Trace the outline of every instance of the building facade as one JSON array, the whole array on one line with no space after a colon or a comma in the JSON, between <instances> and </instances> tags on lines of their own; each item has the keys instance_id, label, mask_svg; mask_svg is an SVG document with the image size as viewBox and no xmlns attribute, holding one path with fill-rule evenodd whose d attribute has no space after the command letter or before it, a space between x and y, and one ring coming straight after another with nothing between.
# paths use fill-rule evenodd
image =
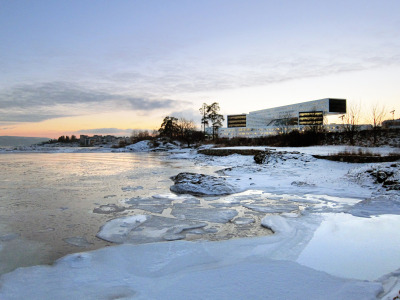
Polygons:
<instances>
[{"instance_id":1,"label":"building facade","mask_svg":"<svg viewBox=\"0 0 400 300\"><path fill-rule=\"evenodd\" d=\"M339 114L346 114L346 99L328 98L310 101L268 109L253 111L248 114L232 115L227 115L227 128L220 128L219 133L219 137L257 137L269 135L275 135L284 131L288 131L296 129L301 130L306 126L328 126L324 124L325 116Z\"/></svg>"}]
</instances>

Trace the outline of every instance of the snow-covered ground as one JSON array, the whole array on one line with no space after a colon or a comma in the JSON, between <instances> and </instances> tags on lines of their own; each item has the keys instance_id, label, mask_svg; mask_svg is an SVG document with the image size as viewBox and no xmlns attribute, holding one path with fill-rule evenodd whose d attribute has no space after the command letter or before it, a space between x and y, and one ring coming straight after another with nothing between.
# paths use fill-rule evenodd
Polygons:
<instances>
[{"instance_id":1,"label":"snow-covered ground","mask_svg":"<svg viewBox=\"0 0 400 300\"><path fill-rule=\"evenodd\" d=\"M205 225L192 217L203 212L196 208L179 210L178 206L171 213L184 220L184 227L173 223L161 230L158 224L166 220L153 218L152 223L147 223L151 218L141 215L116 219L104 225L98 236L127 243L94 251L69 255L59 260L52 266L41 266L18 269L1 277L0 299L393 299L400 291L400 236L396 230L400 224L400 192L377 180L377 172L385 172L387 181L396 182L399 178L400 163L354 164L335 162L315 159L311 154L335 153L344 149L337 147L313 147L276 149L295 153L273 154L261 165L255 164L252 156L233 155L225 157L213 157L196 154L194 150L173 150L169 158L192 159L199 165L216 165L225 166L217 175L241 192L216 199L210 199L210 206L216 208L225 207L218 216L208 216L221 218L234 206L242 206L255 212L264 214L261 224L273 231L273 235L213 242L207 241L181 241L148 243L139 245L129 244L148 235L156 241L164 239L178 239L182 231L201 229ZM178 196L183 198L181 203L196 203L194 196ZM375 148L374 152L384 153L393 152L392 148ZM172 195L166 195L155 199L164 205ZM141 236L137 231L144 223L145 234ZM252 223L247 218L237 218L237 222ZM207 192L207 185L201 186Z\"/></svg>"}]
</instances>

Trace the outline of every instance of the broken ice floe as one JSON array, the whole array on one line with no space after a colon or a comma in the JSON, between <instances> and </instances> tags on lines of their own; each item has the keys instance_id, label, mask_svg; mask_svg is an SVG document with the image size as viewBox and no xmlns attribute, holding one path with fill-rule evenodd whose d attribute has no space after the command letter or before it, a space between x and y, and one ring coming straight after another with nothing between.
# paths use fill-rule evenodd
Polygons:
<instances>
[{"instance_id":1,"label":"broken ice floe","mask_svg":"<svg viewBox=\"0 0 400 300\"><path fill-rule=\"evenodd\" d=\"M286 234L295 230L295 228L287 222L287 221L284 217L276 215L271 215L273 216L268 216L263 218L261 222L262 226L271 230L275 233L286 233Z\"/></svg>"},{"instance_id":2,"label":"broken ice floe","mask_svg":"<svg viewBox=\"0 0 400 300\"><path fill-rule=\"evenodd\" d=\"M133 191L142 190L143 188L143 186L126 186L128 187L123 187L121 188L123 192L124 191Z\"/></svg>"},{"instance_id":3,"label":"broken ice floe","mask_svg":"<svg viewBox=\"0 0 400 300\"><path fill-rule=\"evenodd\" d=\"M207 224L203 222L188 221L176 220L178 219L149 215L135 215L112 220L106 223L100 230L96 236L109 242L120 243L134 243L134 244L155 242L164 241L177 240L185 238L187 231L190 230L207 226Z\"/></svg>"},{"instance_id":4,"label":"broken ice floe","mask_svg":"<svg viewBox=\"0 0 400 300\"><path fill-rule=\"evenodd\" d=\"M152 197L148 198L135 197L130 199L126 201L126 204L130 204L131 205L130 209L139 209L155 213L161 214L166 208L170 207L171 204L174 199L172 198Z\"/></svg>"},{"instance_id":5,"label":"broken ice floe","mask_svg":"<svg viewBox=\"0 0 400 300\"><path fill-rule=\"evenodd\" d=\"M239 188L229 183L225 178L193 173L184 172L170 178L174 181L174 185L170 186L170 191L180 194L202 195L207 196L226 195L235 193L239 191Z\"/></svg>"},{"instance_id":6,"label":"broken ice floe","mask_svg":"<svg viewBox=\"0 0 400 300\"><path fill-rule=\"evenodd\" d=\"M278 205L270 205L250 204L243 204L243 206L247 208L258 212L269 213L276 213L291 212L299 210L299 206L297 205L286 204Z\"/></svg>"},{"instance_id":7,"label":"broken ice floe","mask_svg":"<svg viewBox=\"0 0 400 300\"><path fill-rule=\"evenodd\" d=\"M233 220L233 222L234 224L239 225L248 225L253 223L256 221L252 218L240 217Z\"/></svg>"},{"instance_id":8,"label":"broken ice floe","mask_svg":"<svg viewBox=\"0 0 400 300\"><path fill-rule=\"evenodd\" d=\"M171 214L179 219L187 219L192 220L205 221L217 223L226 223L228 222L238 215L237 211L233 209L204 208L198 207L192 208L188 208L180 206L174 206L172 210Z\"/></svg>"},{"instance_id":9,"label":"broken ice floe","mask_svg":"<svg viewBox=\"0 0 400 300\"><path fill-rule=\"evenodd\" d=\"M190 198L192 199L187 199L182 202L182 203L187 204L200 204L200 200L195 198Z\"/></svg>"},{"instance_id":10,"label":"broken ice floe","mask_svg":"<svg viewBox=\"0 0 400 300\"><path fill-rule=\"evenodd\" d=\"M114 204L107 204L105 205L101 205L97 208L93 209L94 214L95 213L102 214L108 214L112 213L121 212L125 210L125 208L120 206L118 206Z\"/></svg>"}]
</instances>

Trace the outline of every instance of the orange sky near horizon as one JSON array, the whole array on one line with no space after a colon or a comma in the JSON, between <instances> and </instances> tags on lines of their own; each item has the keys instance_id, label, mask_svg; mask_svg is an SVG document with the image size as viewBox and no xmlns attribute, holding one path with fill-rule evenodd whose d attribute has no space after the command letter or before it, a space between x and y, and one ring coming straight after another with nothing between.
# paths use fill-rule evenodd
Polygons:
<instances>
[{"instance_id":1,"label":"orange sky near horizon","mask_svg":"<svg viewBox=\"0 0 400 300\"><path fill-rule=\"evenodd\" d=\"M128 112L124 113L118 112L120 113L105 113L93 115L60 118L47 120L41 122L21 123L17 124L6 130L2 130L0 135L34 137L38 137L57 138L63 135L74 135L79 136L81 130L88 130L92 129L96 132L92 134L100 134L107 135L107 132L102 133L98 133L97 130L103 128L131 129L152 130L158 128L151 119L144 117L140 117L136 116L134 122ZM126 132L120 132L110 133L113 135L117 135L130 136L130 129ZM162 119L160 117L160 125ZM89 134L85 132L81 134Z\"/></svg>"}]
</instances>

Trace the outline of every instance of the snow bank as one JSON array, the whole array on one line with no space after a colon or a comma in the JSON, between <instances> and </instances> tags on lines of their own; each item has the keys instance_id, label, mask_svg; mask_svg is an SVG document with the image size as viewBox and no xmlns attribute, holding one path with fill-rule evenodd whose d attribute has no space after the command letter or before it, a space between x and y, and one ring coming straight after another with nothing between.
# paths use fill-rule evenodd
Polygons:
<instances>
[{"instance_id":1,"label":"snow bank","mask_svg":"<svg viewBox=\"0 0 400 300\"><path fill-rule=\"evenodd\" d=\"M111 152L146 152L150 151L151 147L150 141L146 140L145 140L132 144L122 148L112 149Z\"/></svg>"},{"instance_id":2,"label":"snow bank","mask_svg":"<svg viewBox=\"0 0 400 300\"><path fill-rule=\"evenodd\" d=\"M226 176L243 190L254 189L259 189L273 193L315 194L324 195L329 195L341 197L353 197L366 198L371 196L372 191L364 188L357 183L349 180L347 174L355 165L351 164L315 159L310 154L292 153L280 153L271 156L261 165L255 163L252 156L246 157L238 155L231 155L226 158L220 157L211 159L200 156L195 159L202 163L230 166L217 173Z\"/></svg>"},{"instance_id":3,"label":"snow bank","mask_svg":"<svg viewBox=\"0 0 400 300\"><path fill-rule=\"evenodd\" d=\"M124 147L127 149L131 151L138 152L142 152L147 151L151 148L150 143L150 141L146 140Z\"/></svg>"},{"instance_id":4,"label":"snow bank","mask_svg":"<svg viewBox=\"0 0 400 300\"><path fill-rule=\"evenodd\" d=\"M2 277L0 295L1 299L119 299L280 299L284 298L305 299L374 299L383 290L380 283L341 279L300 265L295 262L280 260L273 260L257 255L248 255L242 257L244 250L248 253L260 244L259 240L246 239L223 242L204 242L200 243L180 242L139 245L122 245L85 253L72 254L57 261L54 266L44 266L19 269Z\"/></svg>"}]
</instances>

